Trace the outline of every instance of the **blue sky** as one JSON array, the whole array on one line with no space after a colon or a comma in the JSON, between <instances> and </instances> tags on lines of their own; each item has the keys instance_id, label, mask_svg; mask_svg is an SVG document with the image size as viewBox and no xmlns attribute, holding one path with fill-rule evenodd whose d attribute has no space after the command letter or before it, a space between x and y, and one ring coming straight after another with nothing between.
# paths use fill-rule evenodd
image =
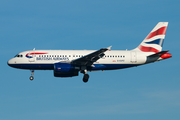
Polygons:
<instances>
[{"instance_id":1,"label":"blue sky","mask_svg":"<svg viewBox=\"0 0 180 120\"><path fill-rule=\"evenodd\" d=\"M22 120L37 120L41 119L46 120L52 119L57 120L61 119L66 120L76 119L74 120L101 120L117 119L130 120L158 120L160 119L167 120L171 119L176 120L180 120L180 96L179 51L179 47L180 15L180 1L176 0L137 0L139 1L129 0L124 1L116 0L98 0L94 1L78 0L48 0L26 0L0 0L0 45L1 54L0 70L1 74L0 87L0 119L5 120L10 120L15 119ZM99 72L90 72L90 81L86 84L82 82L82 73L78 77L68 78L55 78L52 71L35 71L34 80L32 81L29 80L30 74L30 70L22 70L11 68L7 65L7 61L19 52L30 50L34 48L39 49L78 49L96 50L113 45L112 50L119 50L132 49L138 46L141 42L157 23L162 21L169 22L165 40L163 50L169 50L173 57L166 60L138 67L119 70Z\"/></svg>"}]
</instances>

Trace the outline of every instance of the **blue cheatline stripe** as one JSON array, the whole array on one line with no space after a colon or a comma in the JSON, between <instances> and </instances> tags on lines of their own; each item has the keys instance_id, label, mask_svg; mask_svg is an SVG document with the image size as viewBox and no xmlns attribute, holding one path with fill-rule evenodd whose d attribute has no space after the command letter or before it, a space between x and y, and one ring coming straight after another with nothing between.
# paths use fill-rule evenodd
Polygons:
<instances>
[{"instance_id":1,"label":"blue cheatline stripe","mask_svg":"<svg viewBox=\"0 0 180 120\"><path fill-rule=\"evenodd\" d=\"M54 64L9 64L9 66L16 68L23 69L27 69L40 70L53 70L54 68Z\"/></svg>"},{"instance_id":2,"label":"blue cheatline stripe","mask_svg":"<svg viewBox=\"0 0 180 120\"><path fill-rule=\"evenodd\" d=\"M86 69L91 70L106 70L121 69L131 67L137 66L140 64L94 64L95 67L89 67ZM16 68L22 69L26 69L41 70L54 70L54 64L10 64L9 66Z\"/></svg>"},{"instance_id":3,"label":"blue cheatline stripe","mask_svg":"<svg viewBox=\"0 0 180 120\"><path fill-rule=\"evenodd\" d=\"M162 46L163 40L164 39L157 39L149 42L145 42L145 43L150 44L156 44Z\"/></svg>"}]
</instances>

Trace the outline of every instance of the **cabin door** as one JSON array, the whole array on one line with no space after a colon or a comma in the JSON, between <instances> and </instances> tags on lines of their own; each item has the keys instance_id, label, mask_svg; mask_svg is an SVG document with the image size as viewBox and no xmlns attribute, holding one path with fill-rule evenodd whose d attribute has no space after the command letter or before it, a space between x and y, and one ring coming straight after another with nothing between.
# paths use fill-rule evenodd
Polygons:
<instances>
[{"instance_id":1,"label":"cabin door","mask_svg":"<svg viewBox=\"0 0 180 120\"><path fill-rule=\"evenodd\" d=\"M132 63L136 63L137 61L137 59L136 52L131 52L131 61Z\"/></svg>"}]
</instances>

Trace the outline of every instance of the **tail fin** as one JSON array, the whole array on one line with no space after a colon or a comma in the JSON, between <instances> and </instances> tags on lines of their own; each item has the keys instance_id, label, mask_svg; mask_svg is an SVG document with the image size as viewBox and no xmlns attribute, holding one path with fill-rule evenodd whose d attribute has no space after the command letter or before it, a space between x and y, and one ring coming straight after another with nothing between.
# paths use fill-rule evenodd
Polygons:
<instances>
[{"instance_id":1,"label":"tail fin","mask_svg":"<svg viewBox=\"0 0 180 120\"><path fill-rule=\"evenodd\" d=\"M163 42L165 37L166 31L168 24L168 22L159 22L148 35L136 49L133 50L136 50L144 52L152 52L157 53L161 51L162 49Z\"/></svg>"}]
</instances>

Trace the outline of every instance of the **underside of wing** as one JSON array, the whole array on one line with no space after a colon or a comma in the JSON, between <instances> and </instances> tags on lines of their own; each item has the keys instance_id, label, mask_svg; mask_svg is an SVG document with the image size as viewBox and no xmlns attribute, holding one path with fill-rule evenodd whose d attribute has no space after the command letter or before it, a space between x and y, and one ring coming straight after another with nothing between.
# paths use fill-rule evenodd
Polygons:
<instances>
[{"instance_id":1,"label":"underside of wing","mask_svg":"<svg viewBox=\"0 0 180 120\"><path fill-rule=\"evenodd\" d=\"M72 61L71 60L71 64L73 64L79 66L90 66L99 59L101 58L105 55L104 52L105 52L111 48L111 46L107 48L103 48L94 52L84 56L80 58L76 59Z\"/></svg>"}]
</instances>

